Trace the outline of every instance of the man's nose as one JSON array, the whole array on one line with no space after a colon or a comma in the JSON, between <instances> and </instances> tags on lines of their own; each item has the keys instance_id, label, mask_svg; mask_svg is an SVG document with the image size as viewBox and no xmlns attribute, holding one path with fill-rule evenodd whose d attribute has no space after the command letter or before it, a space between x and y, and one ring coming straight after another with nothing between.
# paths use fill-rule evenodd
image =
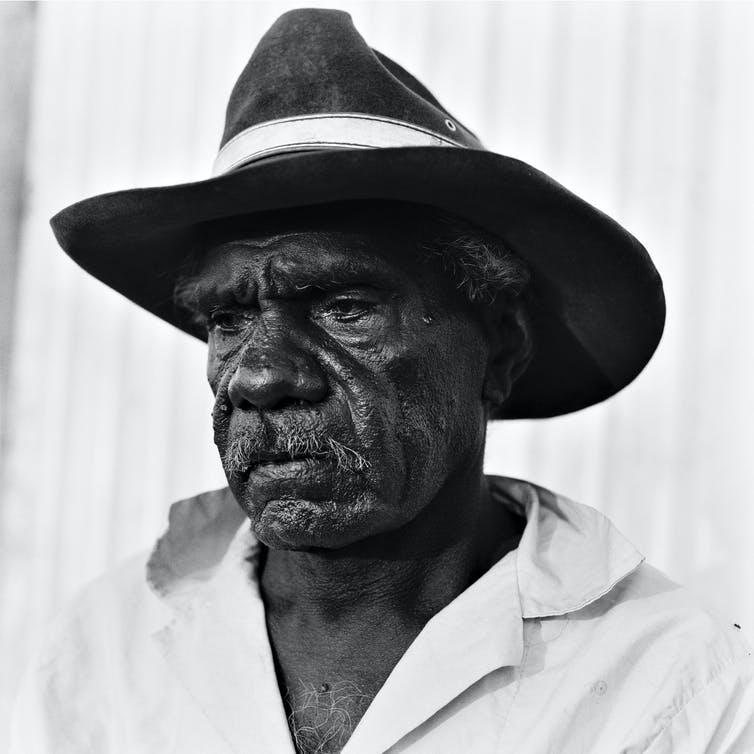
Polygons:
<instances>
[{"instance_id":1,"label":"man's nose","mask_svg":"<svg viewBox=\"0 0 754 754\"><path fill-rule=\"evenodd\" d=\"M323 373L313 360L303 354L267 353L249 353L237 367L228 384L228 396L234 407L244 410L281 408L287 404L302 401L313 403L321 401L327 393L327 384Z\"/></svg>"}]
</instances>

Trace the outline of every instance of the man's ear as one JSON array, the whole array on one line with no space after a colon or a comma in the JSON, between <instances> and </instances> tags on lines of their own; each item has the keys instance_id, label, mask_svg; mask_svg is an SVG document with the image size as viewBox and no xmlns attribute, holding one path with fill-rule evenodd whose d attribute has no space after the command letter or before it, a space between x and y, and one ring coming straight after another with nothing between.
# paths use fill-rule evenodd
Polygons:
<instances>
[{"instance_id":1,"label":"man's ear","mask_svg":"<svg viewBox=\"0 0 754 754\"><path fill-rule=\"evenodd\" d=\"M506 306L504 311L495 315L488 325L490 352L483 385L482 400L491 410L500 407L508 397L516 380L520 377L529 365L532 354L532 343L529 320L522 305Z\"/></svg>"}]
</instances>

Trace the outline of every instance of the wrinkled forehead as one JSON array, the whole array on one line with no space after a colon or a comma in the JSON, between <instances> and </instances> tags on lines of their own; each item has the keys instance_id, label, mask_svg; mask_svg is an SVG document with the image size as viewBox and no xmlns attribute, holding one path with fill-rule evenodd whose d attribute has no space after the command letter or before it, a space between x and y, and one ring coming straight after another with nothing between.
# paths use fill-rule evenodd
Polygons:
<instances>
[{"instance_id":1,"label":"wrinkled forehead","mask_svg":"<svg viewBox=\"0 0 754 754\"><path fill-rule=\"evenodd\" d=\"M195 279L202 287L252 285L256 288L263 287L274 293L283 294L307 287L316 287L334 283L397 286L410 280L420 285L428 273L426 260L421 252L420 229L405 213L376 208L361 208L355 211L309 210L304 213L283 213L270 217L237 219L215 223L204 231L200 256L197 261Z\"/></svg>"},{"instance_id":2,"label":"wrinkled forehead","mask_svg":"<svg viewBox=\"0 0 754 754\"><path fill-rule=\"evenodd\" d=\"M411 254L396 254L396 245L368 235L335 231L330 233L301 230L277 234L234 238L207 246L198 269L197 281L212 285L243 282L282 295L306 288L323 286L329 283L350 283L397 284L407 275L406 265L395 264L401 256L405 259Z\"/></svg>"}]
</instances>

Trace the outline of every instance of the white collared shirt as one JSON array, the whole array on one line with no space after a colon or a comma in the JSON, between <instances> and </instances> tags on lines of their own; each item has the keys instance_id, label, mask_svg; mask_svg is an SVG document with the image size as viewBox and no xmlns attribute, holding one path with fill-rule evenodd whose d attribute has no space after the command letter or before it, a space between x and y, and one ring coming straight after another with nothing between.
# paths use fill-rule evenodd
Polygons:
<instances>
[{"instance_id":1,"label":"white collared shirt","mask_svg":"<svg viewBox=\"0 0 754 754\"><path fill-rule=\"evenodd\" d=\"M720 623L695 604L688 594L646 563L634 547L598 512L525 482L490 477L493 497L528 518L520 544L426 624L373 700L342 754L459 754L565 754L754 752L754 658L736 627ZM169 529L154 548L144 577L144 558L137 559L90 586L58 621L28 674L14 717L13 754L293 754L294 750L278 688L259 585L250 575L249 561L259 551L244 516L227 489L178 502L171 508Z\"/></svg>"}]
</instances>

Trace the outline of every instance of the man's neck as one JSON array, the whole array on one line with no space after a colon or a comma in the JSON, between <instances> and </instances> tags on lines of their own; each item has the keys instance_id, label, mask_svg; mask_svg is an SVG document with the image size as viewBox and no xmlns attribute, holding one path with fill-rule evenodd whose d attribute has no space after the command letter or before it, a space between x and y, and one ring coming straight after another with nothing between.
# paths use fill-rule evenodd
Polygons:
<instances>
[{"instance_id":1,"label":"man's neck","mask_svg":"<svg viewBox=\"0 0 754 754\"><path fill-rule=\"evenodd\" d=\"M363 621L362 616L374 612L391 614L407 622L424 622L457 596L490 565L500 542L515 534L504 512L492 510L485 478L480 472L474 480L450 481L413 521L395 531L387 532L339 549L298 551L286 550L267 550L261 577L262 591L269 614L279 618L290 613L304 613L313 621L330 627Z\"/></svg>"},{"instance_id":2,"label":"man's neck","mask_svg":"<svg viewBox=\"0 0 754 754\"><path fill-rule=\"evenodd\" d=\"M347 709L347 717L356 723L401 656L430 619L452 601L509 549L515 548L520 531L519 523L502 509L493 509L481 469L475 479L447 484L440 494L409 524L399 530L374 537L349 547L327 551L268 551L261 575L262 592L267 610L268 628L277 662L280 685L291 715L291 728L295 728L296 709L304 700L310 704L315 692L324 693L330 705L333 688L347 688L357 708Z\"/></svg>"}]
</instances>

